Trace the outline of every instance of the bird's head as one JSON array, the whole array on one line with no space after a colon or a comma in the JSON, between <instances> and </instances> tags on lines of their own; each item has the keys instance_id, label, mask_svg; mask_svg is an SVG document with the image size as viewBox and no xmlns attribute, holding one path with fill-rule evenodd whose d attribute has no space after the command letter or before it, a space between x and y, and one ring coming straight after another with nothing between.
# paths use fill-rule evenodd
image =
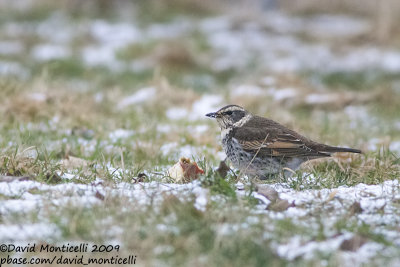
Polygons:
<instances>
[{"instance_id":1,"label":"bird's head","mask_svg":"<svg viewBox=\"0 0 400 267\"><path fill-rule=\"evenodd\" d=\"M251 113L250 113L243 108L239 106L235 105L228 105L218 110L218 111L206 114L207 117L214 118L216 119L221 129L226 129L230 128L239 127L243 125L251 117Z\"/></svg>"}]
</instances>

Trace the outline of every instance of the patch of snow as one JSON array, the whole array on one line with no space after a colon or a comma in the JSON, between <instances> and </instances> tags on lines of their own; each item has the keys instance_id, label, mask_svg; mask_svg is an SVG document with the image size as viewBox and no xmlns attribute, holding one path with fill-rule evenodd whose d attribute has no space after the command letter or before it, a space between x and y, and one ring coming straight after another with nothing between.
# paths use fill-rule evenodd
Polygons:
<instances>
[{"instance_id":1,"label":"patch of snow","mask_svg":"<svg viewBox=\"0 0 400 267\"><path fill-rule=\"evenodd\" d=\"M196 134L201 134L207 132L209 130L209 126L208 125L204 125L200 124L201 125L197 125L193 127L190 127L192 131Z\"/></svg>"},{"instance_id":2,"label":"patch of snow","mask_svg":"<svg viewBox=\"0 0 400 267\"><path fill-rule=\"evenodd\" d=\"M312 259L315 254L319 252L330 252L338 249L341 244L344 240L348 239L352 236L349 234L345 234L337 237L331 238L321 242L313 241L306 242L299 236L295 236L286 244L282 244L277 246L276 250L278 255L289 260L293 260L300 256L306 259Z\"/></svg>"},{"instance_id":3,"label":"patch of snow","mask_svg":"<svg viewBox=\"0 0 400 267\"><path fill-rule=\"evenodd\" d=\"M139 90L135 93L132 95L125 97L118 105L118 109L123 109L129 106L130 106L148 101L152 99L156 94L156 89L153 87L147 87Z\"/></svg>"},{"instance_id":4,"label":"patch of snow","mask_svg":"<svg viewBox=\"0 0 400 267\"><path fill-rule=\"evenodd\" d=\"M398 130L400 130L400 121L396 121L395 123L394 121L394 127Z\"/></svg>"},{"instance_id":5,"label":"patch of snow","mask_svg":"<svg viewBox=\"0 0 400 267\"><path fill-rule=\"evenodd\" d=\"M13 55L22 54L25 48L24 49L24 45L19 42L15 41L1 41L0 44L0 54L3 55Z\"/></svg>"},{"instance_id":6,"label":"patch of snow","mask_svg":"<svg viewBox=\"0 0 400 267\"><path fill-rule=\"evenodd\" d=\"M226 159L227 157L225 152L223 151L218 151L216 154L216 158L222 161Z\"/></svg>"},{"instance_id":7,"label":"patch of snow","mask_svg":"<svg viewBox=\"0 0 400 267\"><path fill-rule=\"evenodd\" d=\"M305 102L308 104L322 104L331 103L335 101L336 101L337 97L333 95L329 94L319 94L313 93L315 94L310 94L305 97Z\"/></svg>"},{"instance_id":8,"label":"patch of snow","mask_svg":"<svg viewBox=\"0 0 400 267\"><path fill-rule=\"evenodd\" d=\"M28 94L28 97L32 100L38 102L43 102L47 100L47 95L45 93L39 92L32 92Z\"/></svg>"},{"instance_id":9,"label":"patch of snow","mask_svg":"<svg viewBox=\"0 0 400 267\"><path fill-rule=\"evenodd\" d=\"M8 199L10 200L0 202L1 203L0 212L3 213L22 213L22 214L39 208L38 204L35 200L31 199L27 200L23 199Z\"/></svg>"},{"instance_id":10,"label":"patch of snow","mask_svg":"<svg viewBox=\"0 0 400 267\"><path fill-rule=\"evenodd\" d=\"M342 15L319 15L310 18L305 24L304 30L308 33L314 36L326 38L341 38L357 36L365 33L369 31L371 27L370 23L365 20L357 19L353 17Z\"/></svg>"},{"instance_id":11,"label":"patch of snow","mask_svg":"<svg viewBox=\"0 0 400 267\"><path fill-rule=\"evenodd\" d=\"M35 0L22 0L18 1L3 1L1 2L2 8L8 7L6 8L14 9L19 11L23 11L25 12L32 8L33 8L34 4L35 4Z\"/></svg>"},{"instance_id":12,"label":"patch of snow","mask_svg":"<svg viewBox=\"0 0 400 267\"><path fill-rule=\"evenodd\" d=\"M195 194L196 198L194 206L199 210L202 211L206 211L206 207L208 202L208 190L204 189L200 187L196 187L192 192Z\"/></svg>"},{"instance_id":13,"label":"patch of snow","mask_svg":"<svg viewBox=\"0 0 400 267\"><path fill-rule=\"evenodd\" d=\"M394 141L390 143L389 148L392 152L396 152L399 156L400 154L400 141Z\"/></svg>"},{"instance_id":14,"label":"patch of snow","mask_svg":"<svg viewBox=\"0 0 400 267\"><path fill-rule=\"evenodd\" d=\"M270 76L265 76L267 77L263 77L260 82L261 82L262 85L267 86L272 86L276 84L276 79L274 77Z\"/></svg>"},{"instance_id":15,"label":"patch of snow","mask_svg":"<svg viewBox=\"0 0 400 267\"><path fill-rule=\"evenodd\" d=\"M193 29L193 26L191 22L187 20L183 19L176 19L170 23L166 23L158 24L159 23L152 24L147 28L144 34L146 38L153 39L167 39L174 38L185 35L186 34L191 30Z\"/></svg>"},{"instance_id":16,"label":"patch of snow","mask_svg":"<svg viewBox=\"0 0 400 267\"><path fill-rule=\"evenodd\" d=\"M180 157L192 158L198 155L199 155L199 148L191 145L185 145L180 147L179 148L179 153Z\"/></svg>"},{"instance_id":17,"label":"patch of snow","mask_svg":"<svg viewBox=\"0 0 400 267\"><path fill-rule=\"evenodd\" d=\"M360 125L363 127L370 128L375 125L377 125L377 120L368 110L365 106L348 106L344 108L345 115L346 113L350 119L351 117L350 126L352 129L356 129L360 127Z\"/></svg>"},{"instance_id":18,"label":"patch of snow","mask_svg":"<svg viewBox=\"0 0 400 267\"><path fill-rule=\"evenodd\" d=\"M37 240L56 239L61 237L61 232L58 228L53 225L45 223L38 223L34 224L30 224L10 225L4 224L0 225L0 239L3 241L12 241L33 240Z\"/></svg>"},{"instance_id":19,"label":"patch of snow","mask_svg":"<svg viewBox=\"0 0 400 267\"><path fill-rule=\"evenodd\" d=\"M77 177L76 176L76 175L69 173L65 173L61 174L61 172L56 173L63 179L71 180Z\"/></svg>"},{"instance_id":20,"label":"patch of snow","mask_svg":"<svg viewBox=\"0 0 400 267\"><path fill-rule=\"evenodd\" d=\"M368 265L369 261L379 253L383 253L382 252L385 248L383 245L375 242L368 242L360 247L357 251L353 252L349 251L343 252L340 253L340 258L339 256L340 261L339 265L346 267L348 267L361 266L365 264Z\"/></svg>"},{"instance_id":21,"label":"patch of snow","mask_svg":"<svg viewBox=\"0 0 400 267\"><path fill-rule=\"evenodd\" d=\"M397 51L389 51L385 53L383 53L383 54L380 62L383 69L390 72L396 73L400 71L400 53Z\"/></svg>"},{"instance_id":22,"label":"patch of snow","mask_svg":"<svg viewBox=\"0 0 400 267\"><path fill-rule=\"evenodd\" d=\"M372 138L370 139L369 139L367 144L367 149L371 151L375 151L379 149L382 149L384 145L384 140L377 138Z\"/></svg>"},{"instance_id":23,"label":"patch of snow","mask_svg":"<svg viewBox=\"0 0 400 267\"><path fill-rule=\"evenodd\" d=\"M256 192L254 192L253 191L252 196L262 202L263 204L268 205L272 202L263 195Z\"/></svg>"},{"instance_id":24,"label":"patch of snow","mask_svg":"<svg viewBox=\"0 0 400 267\"><path fill-rule=\"evenodd\" d=\"M130 137L134 135L136 133L132 130L121 129L117 129L111 132L110 131L109 137L111 141L111 142L115 142L121 139L125 139Z\"/></svg>"},{"instance_id":25,"label":"patch of snow","mask_svg":"<svg viewBox=\"0 0 400 267\"><path fill-rule=\"evenodd\" d=\"M199 26L200 30L206 33L209 33L221 31L226 31L230 29L232 25L232 21L228 17L224 16L220 16L220 17L207 18L202 20L199 24Z\"/></svg>"},{"instance_id":26,"label":"patch of snow","mask_svg":"<svg viewBox=\"0 0 400 267\"><path fill-rule=\"evenodd\" d=\"M212 151L209 151L203 148L198 147L190 145L180 145L175 142L171 142L173 143L167 143L161 146L160 150L163 155L166 156L170 155L173 159L176 156L180 157L178 158L185 157L191 159L203 158L205 152L209 152L211 154L216 154Z\"/></svg>"},{"instance_id":27,"label":"patch of snow","mask_svg":"<svg viewBox=\"0 0 400 267\"><path fill-rule=\"evenodd\" d=\"M170 133L172 130L172 126L169 124L158 124L156 129L157 129L158 132L163 133Z\"/></svg>"},{"instance_id":28,"label":"patch of snow","mask_svg":"<svg viewBox=\"0 0 400 267\"><path fill-rule=\"evenodd\" d=\"M25 79L29 77L30 73L27 69L20 64L16 62L0 61L0 75L3 76L13 75Z\"/></svg>"},{"instance_id":29,"label":"patch of snow","mask_svg":"<svg viewBox=\"0 0 400 267\"><path fill-rule=\"evenodd\" d=\"M104 93L102 92L98 92L94 94L94 100L96 103L100 103L103 102L104 98Z\"/></svg>"},{"instance_id":30,"label":"patch of snow","mask_svg":"<svg viewBox=\"0 0 400 267\"><path fill-rule=\"evenodd\" d=\"M355 36L368 32L372 26L365 20L343 15L320 15L304 17L299 17L291 16L282 12L273 11L275 12L268 12L266 16L265 24L276 32L288 34L299 33L305 33L317 37L328 38L336 38L340 37L343 38Z\"/></svg>"},{"instance_id":31,"label":"patch of snow","mask_svg":"<svg viewBox=\"0 0 400 267\"><path fill-rule=\"evenodd\" d=\"M294 33L298 32L302 29L303 25L303 21L300 17L289 16L282 12L275 11L273 12L268 12L267 16L265 16L266 20L264 22L266 26L270 28L274 31L280 33Z\"/></svg>"},{"instance_id":32,"label":"patch of snow","mask_svg":"<svg viewBox=\"0 0 400 267\"><path fill-rule=\"evenodd\" d=\"M321 218L325 227L325 235L329 237L323 241L310 240L305 236L296 235L287 242L283 243L276 242L273 247L280 256L290 260L300 257L311 259L320 253L329 253L336 252L344 240L352 237L352 233L347 233L337 236L334 225L336 216L346 214L348 206L358 200L363 210L358 216L364 223L376 225L373 230L385 235L390 240L400 240L399 233L391 230L390 235L382 230L382 226L397 227L400 221L395 212L397 207L393 200L400 199L400 187L398 179L375 185L358 184L352 187L343 186L332 189L311 190L297 191L284 184L271 184L281 198L295 203L295 206L281 212L266 211L264 206L271 202L259 193L253 193L254 197L261 200L264 204L258 205L254 212L244 223L232 225L217 225L220 229L219 233L231 234L240 229L247 229L254 224L258 224L262 218L254 215L262 212L267 219L278 219L291 218L294 222L311 224L308 227L317 227L304 218L309 218L309 212L315 212L314 207L326 209L332 211L332 216ZM163 200L164 193L176 195L180 200L194 200L195 207L202 211L206 210L210 197L207 189L201 187L200 181L195 181L188 184L167 184L154 182L134 184L118 182L112 187L106 187L97 181L89 185L70 183L54 185L48 185L33 181L16 181L12 182L0 182L0 194L13 199L2 199L0 212L4 217L9 213L16 212L21 213L34 210L51 200L51 205L61 206L68 205L84 205L88 207L102 203L95 196L96 192L106 195L123 196L138 202L138 206L151 204L156 209ZM38 225L34 234L29 227L22 229L18 225L9 226L4 224L0 226L0 239L5 240L20 240L39 239L57 235L58 230L50 227L48 232L42 231ZM379 245L369 241L356 252L363 254L369 253L371 257L377 253ZM161 149L165 151L175 149L186 150L191 154L196 152L196 148L189 146L180 147L174 142ZM173 219L170 223L157 225L158 231L175 231L169 224L173 224ZM338 251L338 256L353 259L356 253ZM122 170L113 168L110 164L108 168L111 173L124 175ZM244 196L243 184L238 184L237 196ZM33 189L40 190L40 194L32 194L28 192ZM315 177L309 176L310 182L315 181ZM20 233L15 233L16 229L21 229Z\"/></svg>"},{"instance_id":33,"label":"patch of snow","mask_svg":"<svg viewBox=\"0 0 400 267\"><path fill-rule=\"evenodd\" d=\"M85 46L81 52L81 57L82 57L85 64L89 66L94 66L103 65L108 67L112 70L117 72L122 70L124 69L124 65L120 62L116 60L115 55L115 51L112 47L108 46L94 45L90 45L92 46Z\"/></svg>"},{"instance_id":34,"label":"patch of snow","mask_svg":"<svg viewBox=\"0 0 400 267\"><path fill-rule=\"evenodd\" d=\"M61 44L65 45L70 43L73 39L73 38L79 34L83 34L82 33L78 23L78 25L73 25L72 21L68 17L64 11L59 10L51 13L49 17L37 24L34 30L37 35L53 44Z\"/></svg>"},{"instance_id":35,"label":"patch of snow","mask_svg":"<svg viewBox=\"0 0 400 267\"><path fill-rule=\"evenodd\" d=\"M192 106L192 110L190 114L189 113L189 118L192 120L196 120L198 119L205 118L205 114L209 113L210 112L216 111L217 107L217 106L221 104L223 100L222 96L218 95L203 95L200 99L194 102Z\"/></svg>"},{"instance_id":36,"label":"patch of snow","mask_svg":"<svg viewBox=\"0 0 400 267\"><path fill-rule=\"evenodd\" d=\"M40 45L36 45L33 49L31 53L31 55L35 60L40 61L47 61L57 59L63 59L71 56L71 52L70 51L67 47L59 45L46 44L42 44Z\"/></svg>"},{"instance_id":37,"label":"patch of snow","mask_svg":"<svg viewBox=\"0 0 400 267\"><path fill-rule=\"evenodd\" d=\"M133 60L128 64L128 68L132 71L136 73L140 73L145 71L153 69L155 66L154 60L150 59L152 58L141 58Z\"/></svg>"},{"instance_id":38,"label":"patch of snow","mask_svg":"<svg viewBox=\"0 0 400 267\"><path fill-rule=\"evenodd\" d=\"M275 101L281 101L292 98L296 97L298 94L298 93L295 89L291 88L277 89L272 88L268 90L268 94L272 96L273 97Z\"/></svg>"},{"instance_id":39,"label":"patch of snow","mask_svg":"<svg viewBox=\"0 0 400 267\"><path fill-rule=\"evenodd\" d=\"M166 115L168 119L173 120L180 120L186 118L187 118L189 113L187 109L183 108L173 107L174 108L170 108L166 111Z\"/></svg>"},{"instance_id":40,"label":"patch of snow","mask_svg":"<svg viewBox=\"0 0 400 267\"><path fill-rule=\"evenodd\" d=\"M169 155L170 153L178 147L178 144L175 142L171 143L169 143L163 144L160 148L161 153L165 156Z\"/></svg>"},{"instance_id":41,"label":"patch of snow","mask_svg":"<svg viewBox=\"0 0 400 267\"><path fill-rule=\"evenodd\" d=\"M105 44L109 47L114 48L112 49L120 48L129 44L140 41L142 37L142 32L131 23L116 23L112 24L104 20L95 20L90 27L90 31L93 37L100 43Z\"/></svg>"},{"instance_id":42,"label":"patch of snow","mask_svg":"<svg viewBox=\"0 0 400 267\"><path fill-rule=\"evenodd\" d=\"M235 97L246 96L263 96L267 94L266 90L263 89L257 86L251 85L240 85L232 90L231 92L231 96Z\"/></svg>"},{"instance_id":43,"label":"patch of snow","mask_svg":"<svg viewBox=\"0 0 400 267\"><path fill-rule=\"evenodd\" d=\"M172 255L175 251L175 247L171 245L157 245L157 246L153 248L153 253L156 255L166 254L170 254Z\"/></svg>"}]
</instances>

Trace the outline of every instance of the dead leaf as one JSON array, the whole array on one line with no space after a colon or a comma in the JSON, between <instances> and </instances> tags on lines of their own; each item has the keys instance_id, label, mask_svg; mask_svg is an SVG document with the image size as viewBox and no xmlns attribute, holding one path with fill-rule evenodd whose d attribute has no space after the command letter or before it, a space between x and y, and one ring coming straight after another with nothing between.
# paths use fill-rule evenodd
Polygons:
<instances>
[{"instance_id":1,"label":"dead leaf","mask_svg":"<svg viewBox=\"0 0 400 267\"><path fill-rule=\"evenodd\" d=\"M341 243L340 248L341 250L348 251L356 251L363 245L368 241L368 239L362 236L358 235L354 235L352 238L345 240Z\"/></svg>"},{"instance_id":2,"label":"dead leaf","mask_svg":"<svg viewBox=\"0 0 400 267\"><path fill-rule=\"evenodd\" d=\"M71 156L67 156L66 158L61 160L60 162L61 168L63 168L65 170L69 170L79 168L87 168L90 164L89 162L83 159L76 157Z\"/></svg>"},{"instance_id":3,"label":"dead leaf","mask_svg":"<svg viewBox=\"0 0 400 267\"><path fill-rule=\"evenodd\" d=\"M257 185L257 192L262 195L266 197L266 198L272 202L274 202L279 199L279 195L277 191L273 188L272 187L267 185L268 186L262 185Z\"/></svg>"},{"instance_id":4,"label":"dead leaf","mask_svg":"<svg viewBox=\"0 0 400 267\"><path fill-rule=\"evenodd\" d=\"M276 201L271 203L267 208L269 210L276 211L278 212L287 210L287 209L293 205L295 205L292 203L291 205L287 200L283 199L277 199Z\"/></svg>"},{"instance_id":5,"label":"dead leaf","mask_svg":"<svg viewBox=\"0 0 400 267\"><path fill-rule=\"evenodd\" d=\"M333 190L329 195L326 201L327 202L328 202L334 199L334 198L338 192L337 188L336 190Z\"/></svg>"},{"instance_id":6,"label":"dead leaf","mask_svg":"<svg viewBox=\"0 0 400 267\"><path fill-rule=\"evenodd\" d=\"M364 212L363 211L363 210L359 202L355 201L357 202L355 202L351 205L349 209L349 213L352 215L360 213Z\"/></svg>"},{"instance_id":7,"label":"dead leaf","mask_svg":"<svg viewBox=\"0 0 400 267\"><path fill-rule=\"evenodd\" d=\"M105 196L98 191L96 191L95 196L96 198L102 200L102 202L105 198Z\"/></svg>"},{"instance_id":8,"label":"dead leaf","mask_svg":"<svg viewBox=\"0 0 400 267\"><path fill-rule=\"evenodd\" d=\"M179 182L187 183L198 178L199 174L204 174L204 171L200 168L198 166L196 162L190 160L190 159L182 157L179 161L168 170L168 175L176 181Z\"/></svg>"}]
</instances>

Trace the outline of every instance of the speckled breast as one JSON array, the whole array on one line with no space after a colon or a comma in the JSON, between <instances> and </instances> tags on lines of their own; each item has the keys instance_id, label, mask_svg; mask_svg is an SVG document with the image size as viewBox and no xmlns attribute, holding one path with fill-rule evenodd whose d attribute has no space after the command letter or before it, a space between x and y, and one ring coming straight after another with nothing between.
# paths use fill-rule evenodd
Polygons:
<instances>
[{"instance_id":1,"label":"speckled breast","mask_svg":"<svg viewBox=\"0 0 400 267\"><path fill-rule=\"evenodd\" d=\"M248 165L251 160L251 155L243 150L240 144L233 138L232 138L227 137L222 140L222 144L226 154L228 158L236 168L240 169L244 168Z\"/></svg>"}]
</instances>

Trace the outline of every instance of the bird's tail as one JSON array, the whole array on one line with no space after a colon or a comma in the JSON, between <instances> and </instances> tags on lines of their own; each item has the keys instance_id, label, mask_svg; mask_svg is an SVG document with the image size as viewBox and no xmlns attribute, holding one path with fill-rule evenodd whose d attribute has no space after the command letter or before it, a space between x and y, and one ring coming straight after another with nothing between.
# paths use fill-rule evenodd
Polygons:
<instances>
[{"instance_id":1,"label":"bird's tail","mask_svg":"<svg viewBox=\"0 0 400 267\"><path fill-rule=\"evenodd\" d=\"M333 153L338 152L343 152L358 153L362 153L362 151L358 149L348 148L340 147L326 146L323 150L323 152Z\"/></svg>"}]
</instances>

